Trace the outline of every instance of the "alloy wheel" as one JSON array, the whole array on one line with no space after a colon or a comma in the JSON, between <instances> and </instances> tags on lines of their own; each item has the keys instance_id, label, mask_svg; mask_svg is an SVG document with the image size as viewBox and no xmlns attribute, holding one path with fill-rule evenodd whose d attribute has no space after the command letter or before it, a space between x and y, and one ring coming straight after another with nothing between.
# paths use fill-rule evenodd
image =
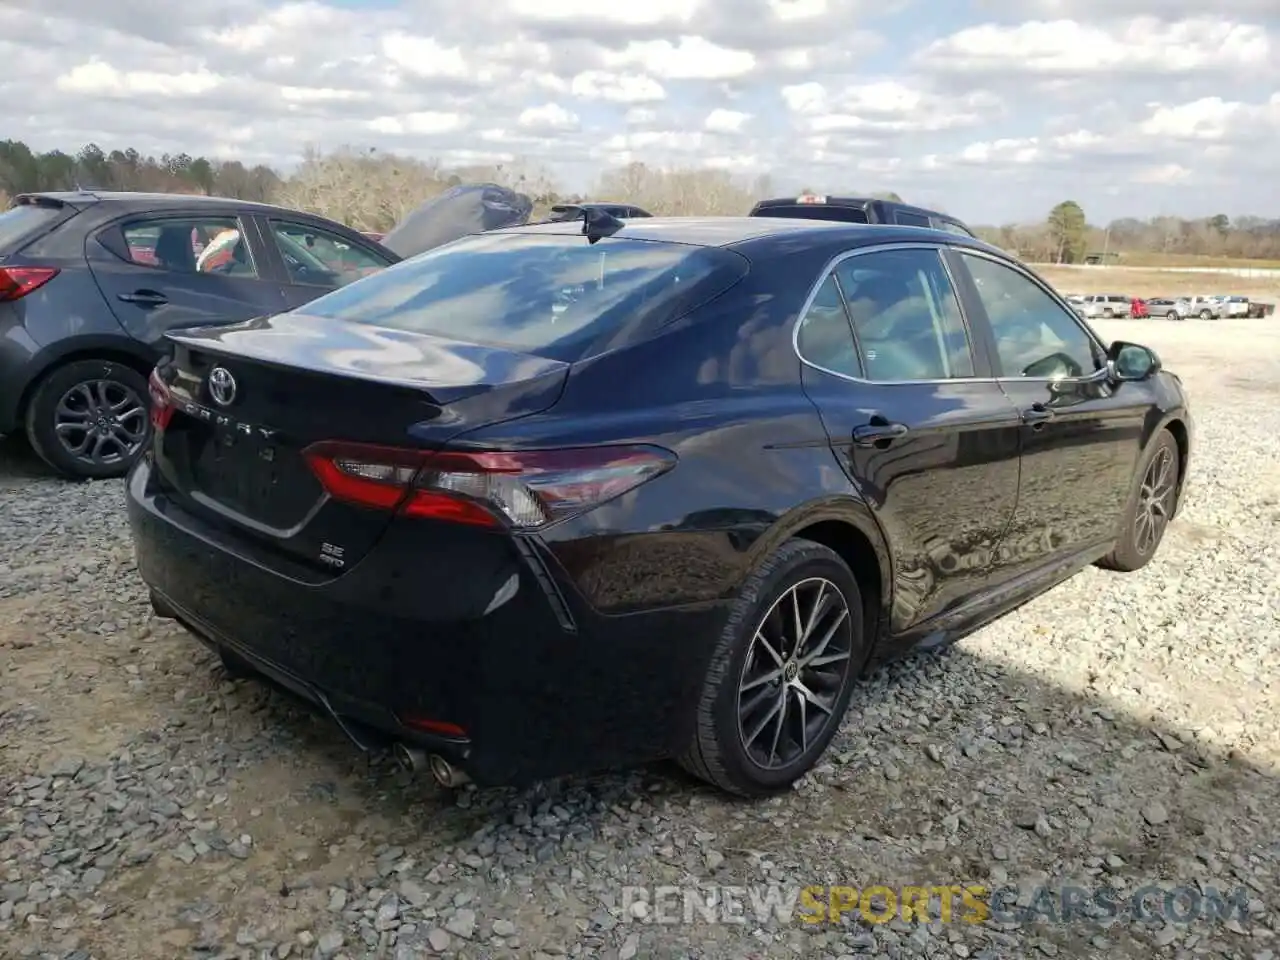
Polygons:
<instances>
[{"instance_id":1,"label":"alloy wheel","mask_svg":"<svg viewBox=\"0 0 1280 960\"><path fill-rule=\"evenodd\" d=\"M737 705L739 737L747 757L761 769L775 770L787 767L807 752L836 719L836 706L852 669L853 629L848 601L836 585L823 577L801 580L781 595L759 622L748 647L739 682Z\"/></svg>"},{"instance_id":2,"label":"alloy wheel","mask_svg":"<svg viewBox=\"0 0 1280 960\"><path fill-rule=\"evenodd\" d=\"M141 397L131 387L114 380L101 379L80 382L67 390L56 405L54 431L63 448L76 459L97 466L107 466L127 460L135 455L147 438L149 425L147 408Z\"/></svg>"},{"instance_id":3,"label":"alloy wheel","mask_svg":"<svg viewBox=\"0 0 1280 960\"><path fill-rule=\"evenodd\" d=\"M1172 513L1172 502L1175 489L1175 473L1173 452L1166 446L1160 449L1149 464L1140 489L1138 509L1135 519L1134 545L1140 555L1145 556L1154 550L1161 540Z\"/></svg>"}]
</instances>

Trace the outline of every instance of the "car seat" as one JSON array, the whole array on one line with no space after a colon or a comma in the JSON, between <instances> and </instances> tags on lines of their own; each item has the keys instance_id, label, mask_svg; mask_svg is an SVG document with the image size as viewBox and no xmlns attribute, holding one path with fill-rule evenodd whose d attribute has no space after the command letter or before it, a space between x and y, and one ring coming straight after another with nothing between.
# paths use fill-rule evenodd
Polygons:
<instances>
[{"instance_id":1,"label":"car seat","mask_svg":"<svg viewBox=\"0 0 1280 960\"><path fill-rule=\"evenodd\" d=\"M158 265L166 269L182 272L195 272L195 255L192 243L190 226L166 226L160 230L154 249L154 255Z\"/></svg>"}]
</instances>

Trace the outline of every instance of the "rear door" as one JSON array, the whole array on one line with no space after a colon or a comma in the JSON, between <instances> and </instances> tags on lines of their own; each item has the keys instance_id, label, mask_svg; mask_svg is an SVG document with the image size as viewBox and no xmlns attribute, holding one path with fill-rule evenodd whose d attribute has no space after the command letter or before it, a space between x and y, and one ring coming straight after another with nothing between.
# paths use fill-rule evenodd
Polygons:
<instances>
[{"instance_id":1,"label":"rear door","mask_svg":"<svg viewBox=\"0 0 1280 960\"><path fill-rule=\"evenodd\" d=\"M182 327L236 322L285 310L286 302L280 286L250 242L255 228L250 218L198 212L167 211L121 219L95 232L86 241L86 258L94 277L111 308L131 337L160 347L164 332Z\"/></svg>"},{"instance_id":2,"label":"rear door","mask_svg":"<svg viewBox=\"0 0 1280 960\"><path fill-rule=\"evenodd\" d=\"M265 242L270 248L269 256L277 260L286 279L283 294L290 308L299 307L326 293L388 267L396 261L373 247L305 221L259 217Z\"/></svg>"},{"instance_id":3,"label":"rear door","mask_svg":"<svg viewBox=\"0 0 1280 960\"><path fill-rule=\"evenodd\" d=\"M1017 504L1019 419L1015 408L993 379L982 345L972 340L949 274L936 245L899 244L851 251L821 283L799 325L797 337L805 389L818 408L838 462L874 512L893 550L894 602L890 624L896 634L949 610L977 591L997 585L1001 574L992 572L1001 541Z\"/></svg>"},{"instance_id":4,"label":"rear door","mask_svg":"<svg viewBox=\"0 0 1280 960\"><path fill-rule=\"evenodd\" d=\"M1105 347L1066 305L1029 273L1016 265L976 251L956 249L949 255L978 334L987 340L1001 386L1023 417L1020 494L1008 541L1021 571L1028 571L1057 557L1086 551L1114 540L1129 494L1142 439L1144 420L1153 400L1147 383L1112 384L1096 376L1105 364Z\"/></svg>"}]
</instances>

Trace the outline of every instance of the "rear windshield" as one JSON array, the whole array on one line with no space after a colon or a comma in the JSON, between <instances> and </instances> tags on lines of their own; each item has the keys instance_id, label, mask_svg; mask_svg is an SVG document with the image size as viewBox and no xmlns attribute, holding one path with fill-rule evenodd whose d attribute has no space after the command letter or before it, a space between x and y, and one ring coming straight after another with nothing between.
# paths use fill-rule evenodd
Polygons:
<instances>
[{"instance_id":1,"label":"rear windshield","mask_svg":"<svg viewBox=\"0 0 1280 960\"><path fill-rule=\"evenodd\" d=\"M0 253L8 253L41 228L62 216L63 211L59 208L30 204L21 204L0 213Z\"/></svg>"},{"instance_id":2,"label":"rear windshield","mask_svg":"<svg viewBox=\"0 0 1280 960\"><path fill-rule=\"evenodd\" d=\"M495 345L559 360L573 361L612 347L621 330L648 332L678 318L725 291L749 271L747 259L727 249L663 242L608 238L591 245L582 235L488 233L470 236L419 255L309 303L297 312L376 326Z\"/></svg>"},{"instance_id":3,"label":"rear windshield","mask_svg":"<svg viewBox=\"0 0 1280 960\"><path fill-rule=\"evenodd\" d=\"M788 204L779 206L756 208L750 216L759 217L791 218L856 223L869 223L865 209L845 206L818 204Z\"/></svg>"}]
</instances>

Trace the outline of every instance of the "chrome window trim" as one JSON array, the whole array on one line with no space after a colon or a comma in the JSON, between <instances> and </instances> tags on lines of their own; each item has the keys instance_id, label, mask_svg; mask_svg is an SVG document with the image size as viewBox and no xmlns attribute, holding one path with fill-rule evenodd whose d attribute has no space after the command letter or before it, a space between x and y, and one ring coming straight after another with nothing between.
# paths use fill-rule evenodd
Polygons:
<instances>
[{"instance_id":1,"label":"chrome window trim","mask_svg":"<svg viewBox=\"0 0 1280 960\"><path fill-rule=\"evenodd\" d=\"M996 377L966 377L914 380L873 380L854 376L827 368L806 358L800 350L798 342L800 324L806 316L826 279L841 263L858 256L904 250L926 250L934 252L947 275L964 323L964 331L973 363L977 359L967 316L949 265L942 252L949 244L914 241L875 244L844 251L831 258L821 270L817 281L812 286L792 324L792 344L794 352L802 364L852 383L876 386L887 386L917 384L996 383Z\"/></svg>"},{"instance_id":2,"label":"chrome window trim","mask_svg":"<svg viewBox=\"0 0 1280 960\"><path fill-rule=\"evenodd\" d=\"M1048 296L1086 336L1089 341L1097 347L1101 355L1105 358L1107 354L1107 349L1095 332L1069 306L1063 298L1025 266L1015 261L1007 260L984 251L965 247L951 246L957 254L972 254L1008 268L1028 279ZM1098 380L1100 373L1106 370L1105 364L1102 369L1081 377L1035 378L1005 376L994 378L997 383L1009 382L1020 383L1045 383L1056 382L1082 384Z\"/></svg>"}]
</instances>

